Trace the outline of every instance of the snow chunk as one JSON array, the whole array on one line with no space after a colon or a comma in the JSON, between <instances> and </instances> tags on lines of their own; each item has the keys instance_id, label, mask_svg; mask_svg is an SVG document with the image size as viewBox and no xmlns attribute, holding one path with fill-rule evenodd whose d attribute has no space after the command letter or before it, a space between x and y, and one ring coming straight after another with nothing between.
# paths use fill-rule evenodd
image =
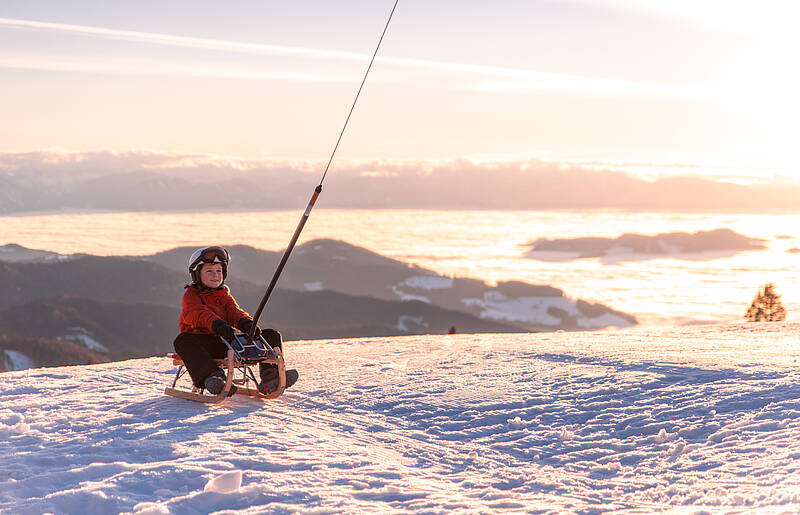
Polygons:
<instances>
[{"instance_id":1,"label":"snow chunk","mask_svg":"<svg viewBox=\"0 0 800 515\"><path fill-rule=\"evenodd\" d=\"M137 504L134 508L134 515L169 515L170 511L167 505L163 503L144 502L144 503Z\"/></svg>"},{"instance_id":2,"label":"snow chunk","mask_svg":"<svg viewBox=\"0 0 800 515\"><path fill-rule=\"evenodd\" d=\"M526 427L526 422L522 420L519 416L518 416L513 419L509 419L507 422L508 427L511 429L522 429Z\"/></svg>"},{"instance_id":3,"label":"snow chunk","mask_svg":"<svg viewBox=\"0 0 800 515\"><path fill-rule=\"evenodd\" d=\"M668 451L668 455L675 457L680 456L686 449L686 445L685 441L679 441Z\"/></svg>"},{"instance_id":4,"label":"snow chunk","mask_svg":"<svg viewBox=\"0 0 800 515\"><path fill-rule=\"evenodd\" d=\"M30 430L30 426L26 423L23 415L7 410L3 410L0 414L0 435L19 435L28 433Z\"/></svg>"},{"instance_id":5,"label":"snow chunk","mask_svg":"<svg viewBox=\"0 0 800 515\"><path fill-rule=\"evenodd\" d=\"M618 474L622 469L621 463L616 462L612 462L607 464L600 464L590 467L591 473L597 476L609 476Z\"/></svg>"},{"instance_id":6,"label":"snow chunk","mask_svg":"<svg viewBox=\"0 0 800 515\"><path fill-rule=\"evenodd\" d=\"M671 439L674 435L666 432L665 428L661 428L658 434L654 437L654 441L657 443L663 443Z\"/></svg>"},{"instance_id":7,"label":"snow chunk","mask_svg":"<svg viewBox=\"0 0 800 515\"><path fill-rule=\"evenodd\" d=\"M226 472L213 478L205 485L204 492L209 492L222 493L224 494L237 492L241 488L242 474L242 470L233 470L235 471Z\"/></svg>"},{"instance_id":8,"label":"snow chunk","mask_svg":"<svg viewBox=\"0 0 800 515\"><path fill-rule=\"evenodd\" d=\"M20 422L10 427L10 431L13 433L18 434L25 434L29 432L30 431L30 427L27 423L23 422Z\"/></svg>"},{"instance_id":9,"label":"snow chunk","mask_svg":"<svg viewBox=\"0 0 800 515\"><path fill-rule=\"evenodd\" d=\"M558 437L563 441L570 440L574 438L574 433L565 427L559 432Z\"/></svg>"}]
</instances>

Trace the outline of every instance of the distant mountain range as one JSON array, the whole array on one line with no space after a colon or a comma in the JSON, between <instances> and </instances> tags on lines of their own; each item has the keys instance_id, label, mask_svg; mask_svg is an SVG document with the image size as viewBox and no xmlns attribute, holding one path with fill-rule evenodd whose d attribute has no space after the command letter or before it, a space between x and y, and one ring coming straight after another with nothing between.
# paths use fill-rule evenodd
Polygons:
<instances>
[{"instance_id":1,"label":"distant mountain range","mask_svg":"<svg viewBox=\"0 0 800 515\"><path fill-rule=\"evenodd\" d=\"M561 290L550 286L536 285L516 281L500 282L495 287L476 279L441 276L432 271L383 256L348 243L329 239L319 239L297 246L281 278L280 287L309 293L327 291L356 296L364 296L391 302L419 301L428 306L439 306L446 309L470 314L483 320L512 324L530 331L597 329L611 325L623 327L635 324L634 318L601 305L567 299ZM245 246L231 246L230 276L244 280L259 278L266 283L283 253L264 251ZM186 257L195 249L184 247L142 258L182 272L186 267Z\"/></svg>"},{"instance_id":2,"label":"distant mountain range","mask_svg":"<svg viewBox=\"0 0 800 515\"><path fill-rule=\"evenodd\" d=\"M287 340L457 332L480 333L596 329L610 326L625 327L636 324L635 318L602 305L566 298L561 290L552 287L508 281L493 287L479 280L448 277L375 254L371 251L335 240L315 240L297 247L259 324L279 329ZM146 257L63 256L13 245L0 246L0 283L7 294L0 296L0 349L21 352L37 364L55 364L42 357L57 341L82 346L87 352L75 353L75 363L142 357L168 352L175 337L181 296L188 279L186 259L193 249L179 248ZM231 245L232 259L227 283L245 310L254 311L281 253Z\"/></svg>"},{"instance_id":3,"label":"distant mountain range","mask_svg":"<svg viewBox=\"0 0 800 515\"><path fill-rule=\"evenodd\" d=\"M324 206L344 208L511 209L606 209L709 211L760 211L777 209L795 212L799 210L800 186L793 183L782 184L742 185L693 177L679 177L650 181L634 178L623 172L531 160L512 163L474 163L463 159L439 164L370 162L337 166L335 185L325 190ZM231 208L229 198L236 198L236 209L258 210L303 207L318 179L317 170L309 170L308 165L280 164L212 159L207 156L179 156L167 154L98 152L81 154L52 154L48 153L0 154L0 213L85 209L125 211L216 209Z\"/></svg>"}]
</instances>

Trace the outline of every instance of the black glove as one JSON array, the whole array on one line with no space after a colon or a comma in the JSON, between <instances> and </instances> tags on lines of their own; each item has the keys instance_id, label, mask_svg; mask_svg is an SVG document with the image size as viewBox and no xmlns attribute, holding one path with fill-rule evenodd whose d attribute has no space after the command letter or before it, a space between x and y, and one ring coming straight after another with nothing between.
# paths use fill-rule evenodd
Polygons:
<instances>
[{"instance_id":1,"label":"black glove","mask_svg":"<svg viewBox=\"0 0 800 515\"><path fill-rule=\"evenodd\" d=\"M244 334L249 335L250 332L253 326L253 320L247 317L243 317L238 321L237 326ZM254 336L254 340L260 339L261 335L261 330L256 325Z\"/></svg>"},{"instance_id":2,"label":"black glove","mask_svg":"<svg viewBox=\"0 0 800 515\"><path fill-rule=\"evenodd\" d=\"M234 339L234 329L226 322L222 319L218 319L213 322L212 326L212 330L227 341L231 343Z\"/></svg>"}]
</instances>

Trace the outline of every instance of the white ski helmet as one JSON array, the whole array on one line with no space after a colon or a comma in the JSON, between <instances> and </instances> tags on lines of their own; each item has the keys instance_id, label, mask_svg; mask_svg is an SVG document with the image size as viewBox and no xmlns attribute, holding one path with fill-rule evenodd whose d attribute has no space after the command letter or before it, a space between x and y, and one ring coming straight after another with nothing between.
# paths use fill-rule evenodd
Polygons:
<instances>
[{"instance_id":1,"label":"white ski helmet","mask_svg":"<svg viewBox=\"0 0 800 515\"><path fill-rule=\"evenodd\" d=\"M218 263L222 264L223 284L227 276L227 268L230 258L228 251L224 248L219 246L212 246L198 249L193 253L189 259L188 268L189 273L194 283L198 285L202 285L200 277L200 268L203 263Z\"/></svg>"}]
</instances>

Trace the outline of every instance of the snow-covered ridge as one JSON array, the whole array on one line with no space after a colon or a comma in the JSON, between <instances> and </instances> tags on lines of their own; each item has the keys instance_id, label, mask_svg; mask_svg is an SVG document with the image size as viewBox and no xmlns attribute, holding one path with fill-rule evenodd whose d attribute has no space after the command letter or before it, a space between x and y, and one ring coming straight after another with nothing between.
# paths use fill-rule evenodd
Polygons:
<instances>
[{"instance_id":1,"label":"snow-covered ridge","mask_svg":"<svg viewBox=\"0 0 800 515\"><path fill-rule=\"evenodd\" d=\"M800 512L800 324L756 324L607 332L424 336L287 343L289 365L300 368L301 380L281 398L268 402L236 397L217 407L167 397L161 392L174 373L170 360L160 357L87 366L0 373L1 513L238 513L403 513L638 512Z\"/></svg>"}]
</instances>

